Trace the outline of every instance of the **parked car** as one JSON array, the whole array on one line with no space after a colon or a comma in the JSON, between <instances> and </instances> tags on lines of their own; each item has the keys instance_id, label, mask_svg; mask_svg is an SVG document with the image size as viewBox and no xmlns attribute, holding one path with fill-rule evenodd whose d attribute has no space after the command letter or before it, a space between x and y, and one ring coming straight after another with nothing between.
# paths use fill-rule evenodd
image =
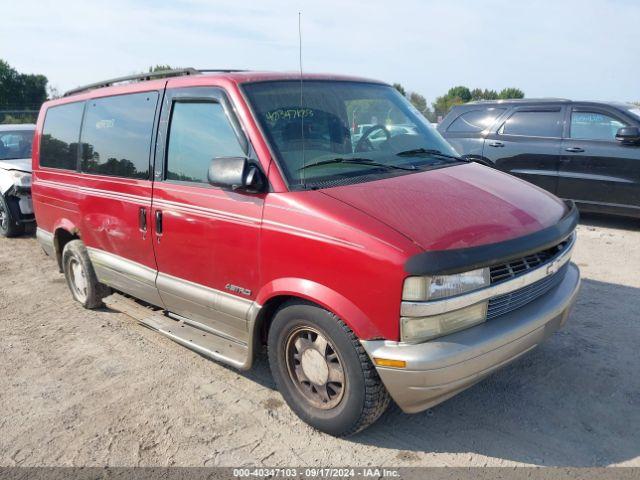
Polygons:
<instances>
[{"instance_id":1,"label":"parked car","mask_svg":"<svg viewBox=\"0 0 640 480\"><path fill-rule=\"evenodd\" d=\"M68 93L65 97L42 105L35 136L33 198L38 224L37 236L45 252L56 259L75 299L87 308L98 308L103 301L189 348L240 369L249 369L262 344L266 344L274 380L287 403L306 423L334 435L349 435L376 421L392 399L406 412L418 412L440 403L531 349L564 324L579 287L579 270L570 261L578 212L572 205L502 172L463 160L394 87L371 80L334 76L283 74L244 72L200 73L192 69L173 72L172 78L144 80L150 75L107 81ZM411 130L374 145L368 137L390 125L371 127L353 146L347 105L355 101L383 111Z\"/></svg>"},{"instance_id":2,"label":"parked car","mask_svg":"<svg viewBox=\"0 0 640 480\"><path fill-rule=\"evenodd\" d=\"M26 226L34 223L34 217L31 199L31 149L35 128L34 124L13 124L9 125L0 125L0 236L11 237L24 233Z\"/></svg>"},{"instance_id":3,"label":"parked car","mask_svg":"<svg viewBox=\"0 0 640 480\"><path fill-rule=\"evenodd\" d=\"M582 210L640 217L640 107L623 103L583 102L556 99L522 100L473 102L453 108L437 128L461 155L520 177L566 199L573 199Z\"/></svg>"},{"instance_id":4,"label":"parked car","mask_svg":"<svg viewBox=\"0 0 640 480\"><path fill-rule=\"evenodd\" d=\"M418 134L414 127L410 125L385 124L383 129L377 124L364 124L362 125L358 125L351 135L352 146L355 148L363 135L367 135L367 139L373 146L386 141L391 137L401 134L407 135L414 134ZM373 129L371 133L368 132L369 129Z\"/></svg>"}]
</instances>

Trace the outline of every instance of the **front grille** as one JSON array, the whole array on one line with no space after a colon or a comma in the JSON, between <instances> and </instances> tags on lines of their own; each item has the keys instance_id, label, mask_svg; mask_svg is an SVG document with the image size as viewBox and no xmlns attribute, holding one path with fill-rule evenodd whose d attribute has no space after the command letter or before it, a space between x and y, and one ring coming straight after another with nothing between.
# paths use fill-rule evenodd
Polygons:
<instances>
[{"instance_id":1,"label":"front grille","mask_svg":"<svg viewBox=\"0 0 640 480\"><path fill-rule=\"evenodd\" d=\"M561 282L566 273L569 264L567 263L559 269L556 273L520 289L491 299L488 304L487 317L487 321L510 312L521 307L543 295Z\"/></svg>"},{"instance_id":2,"label":"front grille","mask_svg":"<svg viewBox=\"0 0 640 480\"><path fill-rule=\"evenodd\" d=\"M521 307L543 295L561 282L568 268L567 263L555 273L522 288L509 293L492 298L488 304L487 321L510 312ZM571 238L552 247L516 260L491 267L490 272L491 285L510 280L548 263L567 247L571 241Z\"/></svg>"},{"instance_id":3,"label":"front grille","mask_svg":"<svg viewBox=\"0 0 640 480\"><path fill-rule=\"evenodd\" d=\"M501 264L490 267L490 277L491 285L514 278L531 270L536 268L545 263L555 256L567 246L569 239L555 246L550 248L504 264Z\"/></svg>"}]
</instances>

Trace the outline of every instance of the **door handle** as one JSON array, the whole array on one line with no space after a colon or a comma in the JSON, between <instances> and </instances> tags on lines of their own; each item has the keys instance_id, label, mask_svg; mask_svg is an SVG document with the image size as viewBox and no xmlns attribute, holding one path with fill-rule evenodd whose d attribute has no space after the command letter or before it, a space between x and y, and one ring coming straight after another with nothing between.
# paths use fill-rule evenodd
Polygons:
<instances>
[{"instance_id":1,"label":"door handle","mask_svg":"<svg viewBox=\"0 0 640 480\"><path fill-rule=\"evenodd\" d=\"M566 150L564 151L575 153L580 153L585 151L583 148L579 147L569 147L564 149Z\"/></svg>"},{"instance_id":2,"label":"door handle","mask_svg":"<svg viewBox=\"0 0 640 480\"><path fill-rule=\"evenodd\" d=\"M504 143L499 141L495 141L490 143L489 142L489 146L494 147L504 147Z\"/></svg>"},{"instance_id":3,"label":"door handle","mask_svg":"<svg viewBox=\"0 0 640 480\"><path fill-rule=\"evenodd\" d=\"M163 215L161 210L156 210L155 213L155 227L156 235L161 236L163 232Z\"/></svg>"},{"instance_id":4,"label":"door handle","mask_svg":"<svg viewBox=\"0 0 640 480\"><path fill-rule=\"evenodd\" d=\"M147 231L147 211L145 207L140 207L139 210L139 230L144 233L148 232Z\"/></svg>"}]
</instances>

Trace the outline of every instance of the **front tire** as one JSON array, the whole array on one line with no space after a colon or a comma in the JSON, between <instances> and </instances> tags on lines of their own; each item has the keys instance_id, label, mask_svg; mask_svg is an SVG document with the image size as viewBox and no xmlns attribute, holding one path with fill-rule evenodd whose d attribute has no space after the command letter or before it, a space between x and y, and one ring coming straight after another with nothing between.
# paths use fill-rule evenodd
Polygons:
<instances>
[{"instance_id":1,"label":"front tire","mask_svg":"<svg viewBox=\"0 0 640 480\"><path fill-rule=\"evenodd\" d=\"M99 283L87 252L86 248L81 240L71 240L64 247L62 255L62 259L63 271L69 288L75 300L88 309L95 309L103 306L102 299L110 293L109 288L103 284Z\"/></svg>"},{"instance_id":2,"label":"front tire","mask_svg":"<svg viewBox=\"0 0 640 480\"><path fill-rule=\"evenodd\" d=\"M9 204L9 200L2 195L0 195L0 235L10 238L24 234L24 225L18 222L13 215Z\"/></svg>"},{"instance_id":3,"label":"front tire","mask_svg":"<svg viewBox=\"0 0 640 480\"><path fill-rule=\"evenodd\" d=\"M367 354L353 332L336 316L321 307L301 301L292 301L285 304L276 312L268 336L269 361L272 373L279 390L290 407L301 419L316 429L335 436L345 436L357 433L375 422L389 406L390 398Z\"/></svg>"}]
</instances>

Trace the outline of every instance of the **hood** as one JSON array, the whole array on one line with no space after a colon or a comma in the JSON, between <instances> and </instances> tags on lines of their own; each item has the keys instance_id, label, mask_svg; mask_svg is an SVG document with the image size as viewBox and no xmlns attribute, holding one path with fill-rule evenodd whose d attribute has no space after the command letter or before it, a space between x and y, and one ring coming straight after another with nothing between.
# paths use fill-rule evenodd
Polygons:
<instances>
[{"instance_id":1,"label":"hood","mask_svg":"<svg viewBox=\"0 0 640 480\"><path fill-rule=\"evenodd\" d=\"M325 194L365 212L407 237L425 250L442 250L477 246L500 242L529 234L553 225L563 217L567 208L562 201L549 193L522 180L497 170L474 163L470 163L370 182L321 190Z\"/></svg>"},{"instance_id":2,"label":"hood","mask_svg":"<svg viewBox=\"0 0 640 480\"><path fill-rule=\"evenodd\" d=\"M31 158L26 158L22 159L0 160L0 169L11 170L17 170L26 172L31 173L32 171L32 162Z\"/></svg>"}]
</instances>

